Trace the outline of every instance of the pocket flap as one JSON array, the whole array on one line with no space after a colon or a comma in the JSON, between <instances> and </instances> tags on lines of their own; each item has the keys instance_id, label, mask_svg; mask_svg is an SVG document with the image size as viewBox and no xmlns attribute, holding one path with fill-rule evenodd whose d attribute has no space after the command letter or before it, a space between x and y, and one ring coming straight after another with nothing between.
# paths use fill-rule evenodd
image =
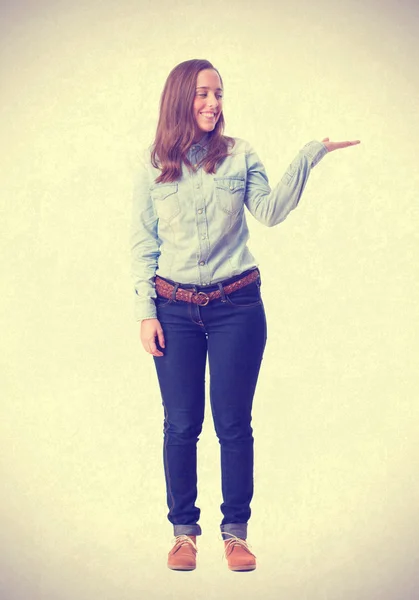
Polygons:
<instances>
[{"instance_id":1,"label":"pocket flap","mask_svg":"<svg viewBox=\"0 0 419 600\"><path fill-rule=\"evenodd\" d=\"M215 183L216 187L229 191L233 193L239 190L244 190L245 186L245 182L244 179L237 178L233 178L229 177L230 178L215 178Z\"/></svg>"}]
</instances>

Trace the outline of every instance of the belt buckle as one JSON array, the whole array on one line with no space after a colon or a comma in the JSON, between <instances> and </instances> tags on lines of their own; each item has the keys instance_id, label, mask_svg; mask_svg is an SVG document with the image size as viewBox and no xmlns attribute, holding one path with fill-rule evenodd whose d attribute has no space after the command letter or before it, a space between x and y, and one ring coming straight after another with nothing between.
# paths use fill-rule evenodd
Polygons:
<instances>
[{"instance_id":1,"label":"belt buckle","mask_svg":"<svg viewBox=\"0 0 419 600\"><path fill-rule=\"evenodd\" d=\"M210 301L209 297L206 293L202 292L195 292L192 294L192 298L195 298L195 303L201 306L206 306L209 302ZM204 299L201 302L200 298Z\"/></svg>"}]
</instances>

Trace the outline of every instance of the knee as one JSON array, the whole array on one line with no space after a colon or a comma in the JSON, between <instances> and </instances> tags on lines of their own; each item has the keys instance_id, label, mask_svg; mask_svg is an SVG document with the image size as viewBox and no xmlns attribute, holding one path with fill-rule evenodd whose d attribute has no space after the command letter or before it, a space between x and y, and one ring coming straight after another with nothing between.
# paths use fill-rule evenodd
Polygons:
<instances>
[{"instance_id":1,"label":"knee","mask_svg":"<svg viewBox=\"0 0 419 600\"><path fill-rule=\"evenodd\" d=\"M197 442L202 431L202 421L194 422L166 420L164 422L164 436L170 438L172 443L175 442L180 445Z\"/></svg>"},{"instance_id":2,"label":"knee","mask_svg":"<svg viewBox=\"0 0 419 600\"><path fill-rule=\"evenodd\" d=\"M235 444L245 442L253 441L253 431L251 425L248 423L244 423L236 422L225 425L220 425L216 426L216 432L218 439L221 444L227 444L231 443Z\"/></svg>"}]
</instances>

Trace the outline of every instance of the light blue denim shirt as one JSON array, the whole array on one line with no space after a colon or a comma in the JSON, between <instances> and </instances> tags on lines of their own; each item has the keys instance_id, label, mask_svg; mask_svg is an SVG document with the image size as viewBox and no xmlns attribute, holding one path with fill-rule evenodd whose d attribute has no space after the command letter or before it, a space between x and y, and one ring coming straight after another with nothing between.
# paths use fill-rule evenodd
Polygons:
<instances>
[{"instance_id":1,"label":"light blue denim shirt","mask_svg":"<svg viewBox=\"0 0 419 600\"><path fill-rule=\"evenodd\" d=\"M260 222L269 227L279 224L297 206L312 169L327 152L326 145L314 139L301 149L276 186L271 190L264 166L249 143L239 138L234 138L236 143L231 153L221 164L215 174L208 174L201 168L191 174L183 164L181 177L177 182L155 184L160 171L150 164L150 146L142 155L135 181L132 206L131 243L132 273L135 292L135 317L137 321L156 317L154 279L156 274L177 282L201 285L212 285L259 265L246 245L249 237L245 208ZM206 151L209 135L205 135L189 149L188 157L193 164L197 163Z\"/></svg>"}]
</instances>

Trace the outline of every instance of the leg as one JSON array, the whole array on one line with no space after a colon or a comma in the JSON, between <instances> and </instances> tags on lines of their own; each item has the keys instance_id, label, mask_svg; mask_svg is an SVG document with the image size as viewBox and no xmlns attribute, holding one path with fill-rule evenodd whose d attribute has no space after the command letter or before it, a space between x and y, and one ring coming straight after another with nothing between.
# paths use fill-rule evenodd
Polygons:
<instances>
[{"instance_id":1,"label":"leg","mask_svg":"<svg viewBox=\"0 0 419 600\"><path fill-rule=\"evenodd\" d=\"M250 504L253 494L253 436L251 424L252 403L266 341L266 322L263 304L260 295L259 282L236 291L224 302L220 303L207 324L210 374L210 393L213 418L216 432L220 442L223 502L220 508L224 516L221 526L222 531L245 539L247 534L247 522L250 517Z\"/></svg>"},{"instance_id":2,"label":"leg","mask_svg":"<svg viewBox=\"0 0 419 600\"><path fill-rule=\"evenodd\" d=\"M164 411L164 435L163 454L168 506L169 510L168 519L174 525L174 535L199 535L201 530L198 524L200 509L195 506L197 495L197 442L202 429L205 401L205 373L207 342L205 334L201 327L191 319L188 307L185 303L162 303L161 309L157 301L158 314L165 336L166 346L163 357L154 357L155 364L161 392Z\"/></svg>"}]
</instances>

